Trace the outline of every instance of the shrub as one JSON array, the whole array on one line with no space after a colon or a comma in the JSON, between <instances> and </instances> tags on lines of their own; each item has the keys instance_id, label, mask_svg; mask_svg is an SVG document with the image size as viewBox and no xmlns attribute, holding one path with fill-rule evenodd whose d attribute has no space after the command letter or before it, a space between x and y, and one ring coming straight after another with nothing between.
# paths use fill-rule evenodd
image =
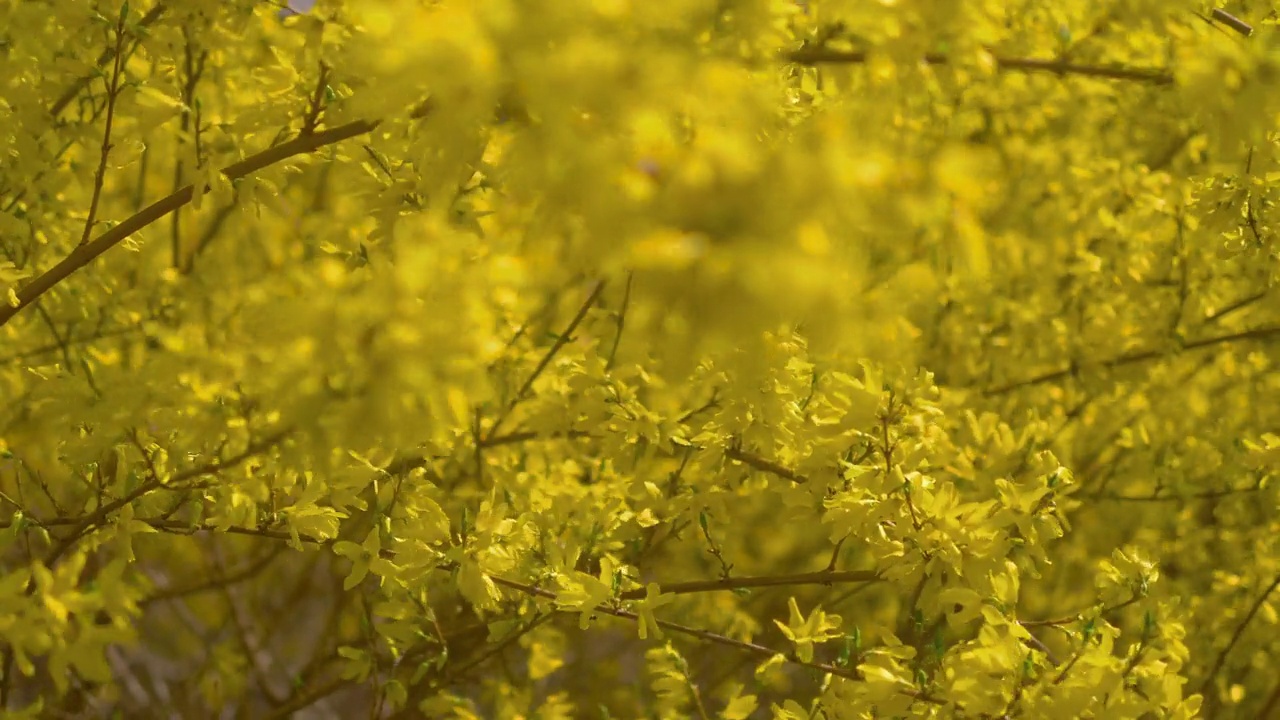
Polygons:
<instances>
[{"instance_id":1,"label":"shrub","mask_svg":"<svg viewBox=\"0 0 1280 720\"><path fill-rule=\"evenodd\" d=\"M349 717L1112 718L1268 717L1280 707L1274 591L1280 583L1274 348L1280 325L1274 299L1277 64L1265 2L1203 16L1200 3L1111 0L1107 3L515 0L270 3L232 0L112 5L98 1L8 4L0 84L0 441L0 704L13 716Z\"/></svg>"}]
</instances>

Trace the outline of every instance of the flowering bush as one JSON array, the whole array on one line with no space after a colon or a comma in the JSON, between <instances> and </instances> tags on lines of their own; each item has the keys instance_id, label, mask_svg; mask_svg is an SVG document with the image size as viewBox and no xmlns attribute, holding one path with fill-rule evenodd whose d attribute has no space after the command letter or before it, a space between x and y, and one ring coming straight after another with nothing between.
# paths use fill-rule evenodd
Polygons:
<instances>
[{"instance_id":1,"label":"flowering bush","mask_svg":"<svg viewBox=\"0 0 1280 720\"><path fill-rule=\"evenodd\" d=\"M1280 470L1276 208L1279 96L1271 2L1207 12L1200 2L1133 0L1070 3L823 0L468 0L102 2L8 3L0 46L0 466L0 703L13 717L186 716L548 718L1259 718L1278 711L1280 534L1274 473Z\"/></svg>"}]
</instances>

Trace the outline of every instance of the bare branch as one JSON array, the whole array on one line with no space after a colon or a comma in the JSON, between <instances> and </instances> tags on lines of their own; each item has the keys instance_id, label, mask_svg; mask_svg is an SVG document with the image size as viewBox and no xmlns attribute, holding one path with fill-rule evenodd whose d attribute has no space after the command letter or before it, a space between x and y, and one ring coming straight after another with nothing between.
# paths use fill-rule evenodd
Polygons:
<instances>
[{"instance_id":1,"label":"bare branch","mask_svg":"<svg viewBox=\"0 0 1280 720\"><path fill-rule=\"evenodd\" d=\"M1173 84L1174 74L1167 69L1141 68L1113 65L1087 65L1050 59L1014 58L995 56L994 61L999 69L1008 71L1039 72L1104 79L1133 81L1159 85ZM861 64L867 62L870 54L864 51L833 50L824 48L808 48L789 52L783 56L785 60L804 65L845 64ZM921 58L928 65L946 65L953 61L945 54L931 53Z\"/></svg>"},{"instance_id":2,"label":"bare branch","mask_svg":"<svg viewBox=\"0 0 1280 720\"><path fill-rule=\"evenodd\" d=\"M1242 637L1247 627L1252 621L1270 596L1280 585L1280 575L1277 575L1258 597L1235 629L1230 639L1224 648L1219 653L1213 665L1202 682L1199 693L1207 698L1210 697L1209 690L1214 678L1218 675L1225 663L1228 655Z\"/></svg>"},{"instance_id":3,"label":"bare branch","mask_svg":"<svg viewBox=\"0 0 1280 720\"><path fill-rule=\"evenodd\" d=\"M599 280L594 285L587 298L567 327L557 338L505 409L494 422L484 437L485 442L494 439L503 422L530 391L534 383L546 369L555 356L572 338L573 333L585 318L588 312L598 299L606 284L604 280Z\"/></svg>"},{"instance_id":4,"label":"bare branch","mask_svg":"<svg viewBox=\"0 0 1280 720\"><path fill-rule=\"evenodd\" d=\"M125 17L123 12L117 20L115 32L116 36L112 70L108 84L103 136L100 151L99 161L94 176L93 187L90 205L80 243L81 247L89 242L97 214L105 178L109 155L112 145L111 139L116 105L120 90L120 82L123 69L123 46L125 34Z\"/></svg>"},{"instance_id":5,"label":"bare branch","mask_svg":"<svg viewBox=\"0 0 1280 720\"><path fill-rule=\"evenodd\" d=\"M803 483L808 482L808 478L793 471L777 463L743 451L735 445L726 449L725 454L728 458L745 464L755 469L772 474L796 483Z\"/></svg>"},{"instance_id":6,"label":"bare branch","mask_svg":"<svg viewBox=\"0 0 1280 720\"><path fill-rule=\"evenodd\" d=\"M737 640L714 632L686 626L658 619L657 624L664 629L683 634L708 642L727 646L761 656L771 658L781 654L787 662L851 680L862 680L861 674L855 669L829 664L802 660L793 653L780 651L776 649L750 642ZM537 597L541 597L555 601L559 596L554 592L530 585L492 576L494 583ZM591 611L637 622L641 621L639 614L605 606L600 606ZM938 703L943 702L926 694L913 691L903 690L905 694L925 702ZM579 612L576 610L565 610L564 612Z\"/></svg>"},{"instance_id":7,"label":"bare branch","mask_svg":"<svg viewBox=\"0 0 1280 720\"><path fill-rule=\"evenodd\" d=\"M712 580L675 583L658 583L663 594L688 594L705 592L726 591L745 588L808 585L828 585L840 583L876 582L882 579L876 571L820 571L790 575L747 577L735 577ZM620 593L618 597L623 600L640 599L646 596L646 589L642 588Z\"/></svg>"},{"instance_id":8,"label":"bare branch","mask_svg":"<svg viewBox=\"0 0 1280 720\"><path fill-rule=\"evenodd\" d=\"M1207 348L1238 341L1249 341L1269 339L1280 334L1280 326L1265 326L1259 328L1207 338L1182 344L1181 350L1187 351ZM1068 367L986 390L984 393L987 397L1004 394L1016 390L1037 385L1059 381L1073 374L1074 368ZM1152 349L1134 352L1116 357L1102 362L1101 366L1108 369L1158 359L1165 355L1165 351Z\"/></svg>"},{"instance_id":9,"label":"bare branch","mask_svg":"<svg viewBox=\"0 0 1280 720\"><path fill-rule=\"evenodd\" d=\"M1246 37L1251 36L1253 32L1253 26L1219 8L1213 8L1211 15L1212 19L1217 21Z\"/></svg>"}]
</instances>

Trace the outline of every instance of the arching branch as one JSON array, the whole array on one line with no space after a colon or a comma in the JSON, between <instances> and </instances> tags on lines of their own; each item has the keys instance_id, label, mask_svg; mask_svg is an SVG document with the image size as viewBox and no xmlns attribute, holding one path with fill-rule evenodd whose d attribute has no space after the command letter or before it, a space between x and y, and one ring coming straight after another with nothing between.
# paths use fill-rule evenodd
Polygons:
<instances>
[{"instance_id":1,"label":"arching branch","mask_svg":"<svg viewBox=\"0 0 1280 720\"><path fill-rule=\"evenodd\" d=\"M1157 85L1171 85L1174 80L1173 71L1160 68L1138 68L1116 65L1086 65L1058 59L1015 58L995 56L994 61L999 69L1009 71L1040 72L1115 80L1133 81ZM855 50L849 51L820 48L794 50L784 56L788 61L804 65L845 64L863 64L871 57L868 52ZM952 63L950 55L932 52L921 59L929 65L944 65Z\"/></svg>"},{"instance_id":2,"label":"arching branch","mask_svg":"<svg viewBox=\"0 0 1280 720\"><path fill-rule=\"evenodd\" d=\"M92 240L77 247L62 260L17 291L18 305L0 307L0 327L65 279L117 244L192 201L195 191L194 185L188 185L145 208ZM302 136L267 149L226 168L223 173L228 180L234 181L294 156L310 153L329 145L370 132L379 125L377 121L360 120L312 134Z\"/></svg>"}]
</instances>

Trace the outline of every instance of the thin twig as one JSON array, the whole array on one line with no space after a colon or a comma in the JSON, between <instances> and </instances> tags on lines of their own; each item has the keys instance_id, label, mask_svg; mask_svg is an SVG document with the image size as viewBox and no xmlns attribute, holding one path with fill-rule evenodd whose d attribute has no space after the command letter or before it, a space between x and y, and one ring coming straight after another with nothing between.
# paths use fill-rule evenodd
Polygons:
<instances>
[{"instance_id":1,"label":"thin twig","mask_svg":"<svg viewBox=\"0 0 1280 720\"><path fill-rule=\"evenodd\" d=\"M1208 698L1209 687L1224 665L1229 654L1243 636L1245 629L1252 621L1271 594L1280 586L1280 575L1277 575L1256 600L1252 605L1242 620L1237 626L1225 647L1219 652L1214 663L1203 681L1198 693Z\"/></svg>"},{"instance_id":2,"label":"thin twig","mask_svg":"<svg viewBox=\"0 0 1280 720\"><path fill-rule=\"evenodd\" d=\"M996 55L993 60L999 69L1008 71L1041 72L1105 79L1134 81L1160 85L1173 84L1174 75L1169 69L1137 68L1116 65L1108 66L1078 64L1061 60L1001 57ZM807 48L786 53L783 57L788 61L804 65L841 64L860 64L868 61L870 54L865 51L849 51L820 48ZM946 54L930 53L921 58L928 65L945 65L952 62L952 58Z\"/></svg>"},{"instance_id":3,"label":"thin twig","mask_svg":"<svg viewBox=\"0 0 1280 720\"><path fill-rule=\"evenodd\" d=\"M1185 343L1180 348L1184 351L1195 350L1237 341L1247 341L1269 339L1280 334L1280 326L1265 326L1259 328L1222 335ZM1016 390L1037 385L1059 381L1072 375L1074 370L1071 366L986 390L984 393L987 397L1004 394ZM1166 350L1151 349L1126 354L1101 362L1099 366L1110 369L1158 359L1166 355Z\"/></svg>"},{"instance_id":4,"label":"thin twig","mask_svg":"<svg viewBox=\"0 0 1280 720\"><path fill-rule=\"evenodd\" d=\"M281 720L294 717L295 713L317 703L340 690L353 682L343 677L338 677L332 679L309 692L297 695L287 700L272 714L268 716L268 720Z\"/></svg>"},{"instance_id":5,"label":"thin twig","mask_svg":"<svg viewBox=\"0 0 1280 720\"><path fill-rule=\"evenodd\" d=\"M200 118L195 115L195 90L203 73L208 52L202 52L198 62L194 55L189 26L183 25L185 80L183 84L181 99L184 105L177 141L180 147L185 141L188 132L192 131L196 166L200 166L201 158L200 135ZM181 208L173 212L171 220L171 266L176 269L187 270L184 266L184 248L181 235ZM174 166L173 188L176 192L181 186L185 172L184 161L181 150Z\"/></svg>"},{"instance_id":6,"label":"thin twig","mask_svg":"<svg viewBox=\"0 0 1280 720\"><path fill-rule=\"evenodd\" d=\"M725 457L740 462L758 470L772 474L799 484L808 482L808 478L777 463L743 451L738 446L731 446L725 450Z\"/></svg>"},{"instance_id":7,"label":"thin twig","mask_svg":"<svg viewBox=\"0 0 1280 720\"><path fill-rule=\"evenodd\" d=\"M72 84L49 108L49 114L56 118L79 94L97 75L88 75L82 77ZM164 3L159 3L144 15L135 26L140 29L145 28L152 24L162 16L167 9ZM107 48L95 62L95 67L101 67L108 62L112 62L119 52L113 48Z\"/></svg>"},{"instance_id":8,"label":"thin twig","mask_svg":"<svg viewBox=\"0 0 1280 720\"><path fill-rule=\"evenodd\" d=\"M74 530L55 547L44 560L45 567L51 568L81 537L108 518L110 514L164 485L173 485L207 475L212 475L236 466L253 457L283 440L291 431L287 429L273 433L262 440L251 444L244 451L224 460L215 460L200 466L176 473L165 483L156 475L127 495L101 507L78 522ZM45 521L45 525L54 524Z\"/></svg>"},{"instance_id":9,"label":"thin twig","mask_svg":"<svg viewBox=\"0 0 1280 720\"><path fill-rule=\"evenodd\" d=\"M319 76L313 95L310 100L308 109L303 121L302 135L309 135L314 133L318 125L320 116L324 109L325 92L328 87L329 65L321 60Z\"/></svg>"},{"instance_id":10,"label":"thin twig","mask_svg":"<svg viewBox=\"0 0 1280 720\"><path fill-rule=\"evenodd\" d=\"M234 637L248 661L249 672L258 688L274 706L286 701L287 697L276 692L272 685L272 669L279 666L279 662L268 650L260 638L251 633L246 610L235 586L230 584L223 584L218 590L226 604ZM211 545L213 559L219 574L224 575L226 570L215 540Z\"/></svg>"},{"instance_id":11,"label":"thin twig","mask_svg":"<svg viewBox=\"0 0 1280 720\"><path fill-rule=\"evenodd\" d=\"M1262 709L1256 717L1256 720L1271 720L1276 717L1275 713L1277 709L1280 709L1280 681L1278 681L1275 687L1268 697Z\"/></svg>"},{"instance_id":12,"label":"thin twig","mask_svg":"<svg viewBox=\"0 0 1280 720\"><path fill-rule=\"evenodd\" d=\"M268 553L239 569L209 580L184 586L166 587L138 601L138 607L144 607L154 603L172 600L219 589L224 586L233 585L251 579L262 571L284 552L286 545L274 545Z\"/></svg>"},{"instance_id":13,"label":"thin twig","mask_svg":"<svg viewBox=\"0 0 1280 720\"><path fill-rule=\"evenodd\" d=\"M1204 322L1207 324L1221 321L1224 317L1248 307L1253 304L1265 298L1269 293L1269 289L1263 289L1264 290L1248 295L1230 303L1222 308L1210 313L1205 317Z\"/></svg>"},{"instance_id":14,"label":"thin twig","mask_svg":"<svg viewBox=\"0 0 1280 720\"><path fill-rule=\"evenodd\" d=\"M625 320L630 301L633 279L633 273L628 272L620 309L616 315L616 331L613 343L606 361L605 370L608 371L612 369L615 363L618 350L625 325Z\"/></svg>"},{"instance_id":15,"label":"thin twig","mask_svg":"<svg viewBox=\"0 0 1280 720\"><path fill-rule=\"evenodd\" d=\"M1048 620L1034 620L1020 621L1019 624L1026 628L1035 627L1057 627L1071 624L1080 620L1084 614L1084 610L1072 616ZM1137 603L1142 597L1136 594L1129 599L1109 607L1102 608L1099 613L1101 615L1106 615Z\"/></svg>"},{"instance_id":16,"label":"thin twig","mask_svg":"<svg viewBox=\"0 0 1280 720\"><path fill-rule=\"evenodd\" d=\"M96 218L103 188L110 150L113 146L111 141L116 102L119 95L122 70L125 17L123 13L117 18L116 39L111 76L108 84L104 128L98 164L95 173L90 205L79 245L83 246L89 243Z\"/></svg>"},{"instance_id":17,"label":"thin twig","mask_svg":"<svg viewBox=\"0 0 1280 720\"><path fill-rule=\"evenodd\" d=\"M738 640L710 631L690 627L662 620L656 620L659 627L700 639L704 641L722 645L770 658L780 655L789 663L852 680L863 680L862 675L857 670L824 663L802 660L793 653L780 651L776 649L750 642ZM545 589L493 576L494 583L531 595L555 601L560 598L556 593ZM637 622L641 619L638 614L623 610L606 606L598 606L591 611ZM923 693L903 690L904 693L918 700L933 703L941 703L941 701ZM561 612L581 612L575 609L568 609Z\"/></svg>"},{"instance_id":18,"label":"thin twig","mask_svg":"<svg viewBox=\"0 0 1280 720\"><path fill-rule=\"evenodd\" d=\"M572 339L572 335L587 315L598 299L606 284L604 280L599 280L594 285L588 296L565 330L560 334L501 414L497 418L484 437L485 442L493 439L504 422L515 408L527 395L536 381L549 365L559 351Z\"/></svg>"},{"instance_id":19,"label":"thin twig","mask_svg":"<svg viewBox=\"0 0 1280 720\"><path fill-rule=\"evenodd\" d=\"M70 351L70 342L68 338L73 328L67 327L67 338L60 332L53 317L44 306L37 304L35 307L36 311L54 339L53 349L60 352L68 373L74 374L75 366ZM15 255L6 248L0 248L10 262L16 264Z\"/></svg>"},{"instance_id":20,"label":"thin twig","mask_svg":"<svg viewBox=\"0 0 1280 720\"><path fill-rule=\"evenodd\" d=\"M775 576L733 577L714 580L694 581L667 584L659 583L661 594L687 594L720 591L727 591L750 588L807 585L828 585L838 583L874 582L881 580L879 574L874 571L859 570L861 571L824 571ZM643 599L646 595L647 589L642 588L623 592L618 595L619 600Z\"/></svg>"},{"instance_id":21,"label":"thin twig","mask_svg":"<svg viewBox=\"0 0 1280 720\"><path fill-rule=\"evenodd\" d=\"M1184 494L1139 496L1131 496L1107 493L1095 493L1078 496L1082 498L1104 500L1118 502L1170 502L1219 499L1236 495L1260 491L1262 488L1261 484L1248 487L1223 489Z\"/></svg>"},{"instance_id":22,"label":"thin twig","mask_svg":"<svg viewBox=\"0 0 1280 720\"><path fill-rule=\"evenodd\" d=\"M538 613L530 620L499 640L492 646L471 659L454 668L437 682L424 682L413 689L409 696L404 708L391 716L390 720L417 716L417 706L429 693L452 685L467 673L506 650L510 645L555 617L556 613Z\"/></svg>"}]
</instances>

